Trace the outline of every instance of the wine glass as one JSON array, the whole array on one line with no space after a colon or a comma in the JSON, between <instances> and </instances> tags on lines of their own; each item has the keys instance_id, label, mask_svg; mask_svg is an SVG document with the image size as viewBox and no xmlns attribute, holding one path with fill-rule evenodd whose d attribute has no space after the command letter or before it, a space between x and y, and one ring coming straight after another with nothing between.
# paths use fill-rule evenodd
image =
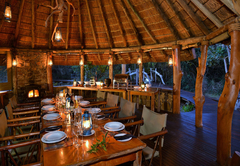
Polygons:
<instances>
[{"instance_id":1,"label":"wine glass","mask_svg":"<svg viewBox=\"0 0 240 166\"><path fill-rule=\"evenodd\" d=\"M78 127L75 127L74 125L70 126L72 127L73 141L74 148L75 146L76 148L82 145L79 143L78 134Z\"/></svg>"}]
</instances>

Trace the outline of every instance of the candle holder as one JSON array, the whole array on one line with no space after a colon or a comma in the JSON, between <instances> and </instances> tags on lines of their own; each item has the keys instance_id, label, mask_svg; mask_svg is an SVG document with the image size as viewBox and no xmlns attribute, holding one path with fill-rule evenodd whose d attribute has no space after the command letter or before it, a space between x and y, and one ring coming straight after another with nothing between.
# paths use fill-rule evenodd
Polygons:
<instances>
[{"instance_id":1,"label":"candle holder","mask_svg":"<svg viewBox=\"0 0 240 166\"><path fill-rule=\"evenodd\" d=\"M144 90L145 86L145 85L142 81L141 85L141 89Z\"/></svg>"},{"instance_id":2,"label":"candle holder","mask_svg":"<svg viewBox=\"0 0 240 166\"><path fill-rule=\"evenodd\" d=\"M86 136L91 135L92 123L92 118L91 114L87 111L84 111L84 114L82 116L81 126L83 131L83 135Z\"/></svg>"}]
</instances>

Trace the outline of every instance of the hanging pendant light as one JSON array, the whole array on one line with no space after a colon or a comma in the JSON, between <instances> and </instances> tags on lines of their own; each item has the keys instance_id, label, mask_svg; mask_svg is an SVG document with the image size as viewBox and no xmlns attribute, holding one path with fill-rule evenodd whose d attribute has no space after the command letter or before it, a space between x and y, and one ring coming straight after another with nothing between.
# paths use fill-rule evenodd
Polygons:
<instances>
[{"instance_id":1,"label":"hanging pendant light","mask_svg":"<svg viewBox=\"0 0 240 166\"><path fill-rule=\"evenodd\" d=\"M143 64L142 63L142 61L140 57L141 56L138 56L137 63L139 65Z\"/></svg>"},{"instance_id":2,"label":"hanging pendant light","mask_svg":"<svg viewBox=\"0 0 240 166\"><path fill-rule=\"evenodd\" d=\"M170 54L168 57L168 62L169 66L173 66L173 60Z\"/></svg>"},{"instance_id":3,"label":"hanging pendant light","mask_svg":"<svg viewBox=\"0 0 240 166\"><path fill-rule=\"evenodd\" d=\"M85 65L83 63L83 59L81 58L80 57L79 65L81 66Z\"/></svg>"},{"instance_id":4,"label":"hanging pendant light","mask_svg":"<svg viewBox=\"0 0 240 166\"><path fill-rule=\"evenodd\" d=\"M60 27L57 27L57 29L55 33L55 41L57 42L61 42L62 38L62 34L61 29Z\"/></svg>"},{"instance_id":5,"label":"hanging pendant light","mask_svg":"<svg viewBox=\"0 0 240 166\"><path fill-rule=\"evenodd\" d=\"M4 17L6 22L11 22L12 17L11 6L9 5L10 4L6 2L5 4Z\"/></svg>"}]
</instances>

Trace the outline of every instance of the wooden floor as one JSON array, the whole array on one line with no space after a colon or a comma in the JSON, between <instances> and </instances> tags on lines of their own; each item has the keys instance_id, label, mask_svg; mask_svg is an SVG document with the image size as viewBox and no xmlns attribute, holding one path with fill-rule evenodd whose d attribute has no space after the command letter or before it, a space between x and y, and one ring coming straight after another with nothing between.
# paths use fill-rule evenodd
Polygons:
<instances>
[{"instance_id":1,"label":"wooden floor","mask_svg":"<svg viewBox=\"0 0 240 166\"><path fill-rule=\"evenodd\" d=\"M190 112L186 113L182 113L179 115L173 114L169 114L167 120L167 128L169 132L166 134L165 139L163 150L163 165L168 166L208 166L217 165L216 161L216 157L217 149L216 151L217 128L217 102L211 99L207 98L206 99L203 110L203 128L195 128L195 111ZM232 155L236 150L240 151L240 111L234 111L233 119L232 132ZM194 102L192 98L193 94L189 92L181 91L181 97L183 97ZM158 158L155 158L153 165L158 165Z\"/></svg>"}]
</instances>

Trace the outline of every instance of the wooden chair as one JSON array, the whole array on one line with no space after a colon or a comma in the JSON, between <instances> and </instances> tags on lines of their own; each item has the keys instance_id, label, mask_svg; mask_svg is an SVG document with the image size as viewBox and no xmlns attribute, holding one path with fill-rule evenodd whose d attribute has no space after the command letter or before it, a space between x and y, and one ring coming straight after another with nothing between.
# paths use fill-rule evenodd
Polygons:
<instances>
[{"instance_id":1,"label":"wooden chair","mask_svg":"<svg viewBox=\"0 0 240 166\"><path fill-rule=\"evenodd\" d=\"M8 124L8 121L5 114L5 113L4 109L0 110L1 114L0 115L0 141L1 147L0 145L1 160L1 164L2 166L9 165L16 165L14 166L20 165L27 164L31 162L35 162L40 160L40 145L39 132L25 133L26 134L16 135L9 135L9 128L10 128L17 125L19 126L23 126L27 125L25 123L21 123L19 122L15 124Z\"/></svg>"},{"instance_id":2,"label":"wooden chair","mask_svg":"<svg viewBox=\"0 0 240 166\"><path fill-rule=\"evenodd\" d=\"M147 140L151 139L151 141L156 140L154 143L155 143L153 150L151 147L147 146L147 147L143 149L143 156L145 160L145 162L146 164L148 159L149 161L150 159L149 166L152 164L153 158L159 155L159 165L161 166L162 164L162 154L163 138L164 136L168 131L165 129L167 120L167 114L161 114L154 112L150 110L144 106L143 109L142 117L144 121L143 127L142 125L140 128L140 132L141 136L137 137L142 140ZM158 146L158 150L157 152L157 148Z\"/></svg>"},{"instance_id":3,"label":"wooden chair","mask_svg":"<svg viewBox=\"0 0 240 166\"><path fill-rule=\"evenodd\" d=\"M11 123L12 128L12 132L13 132L15 136L17 132L20 134L22 134L34 131L35 130L39 130L40 118L40 116L37 116L38 111L34 111L18 112L14 113L10 104L10 103L5 107L6 109L6 111L9 125ZM23 124L25 124L25 126L18 126L18 123L20 122Z\"/></svg>"},{"instance_id":4,"label":"wooden chair","mask_svg":"<svg viewBox=\"0 0 240 166\"><path fill-rule=\"evenodd\" d=\"M107 97L106 101L92 102L88 105L86 106L89 107L103 107L101 108L108 107L114 107L118 105L119 96L111 94L112 93L108 93L107 96Z\"/></svg>"},{"instance_id":5,"label":"wooden chair","mask_svg":"<svg viewBox=\"0 0 240 166\"><path fill-rule=\"evenodd\" d=\"M98 90L97 92L97 96L92 98L84 98L83 100L89 101L93 103L94 102L100 102L105 101L106 97L106 92L103 92Z\"/></svg>"},{"instance_id":6,"label":"wooden chair","mask_svg":"<svg viewBox=\"0 0 240 166\"><path fill-rule=\"evenodd\" d=\"M236 151L235 150L233 157L232 157L230 166L240 166L240 152Z\"/></svg>"},{"instance_id":7,"label":"wooden chair","mask_svg":"<svg viewBox=\"0 0 240 166\"><path fill-rule=\"evenodd\" d=\"M28 103L26 103L18 104L15 96L13 96L13 97L9 99L9 101L13 109L13 112L19 112L33 110L39 110L40 108L40 102Z\"/></svg>"}]
</instances>

